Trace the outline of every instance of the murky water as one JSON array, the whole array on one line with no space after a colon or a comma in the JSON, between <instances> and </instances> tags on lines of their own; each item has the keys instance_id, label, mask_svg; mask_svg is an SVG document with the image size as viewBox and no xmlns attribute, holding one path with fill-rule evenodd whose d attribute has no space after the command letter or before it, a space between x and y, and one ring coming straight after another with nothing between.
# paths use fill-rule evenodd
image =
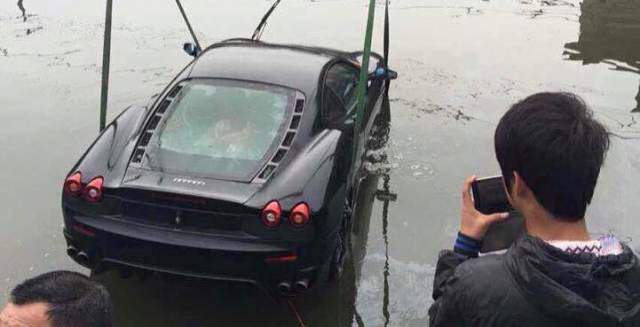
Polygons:
<instances>
[{"instance_id":1,"label":"murky water","mask_svg":"<svg viewBox=\"0 0 640 327\"><path fill-rule=\"evenodd\" d=\"M307 326L426 326L431 298L431 284L438 251L450 246L458 227L458 187L468 174L487 175L498 172L492 149L492 135L497 122L510 103L536 91L562 90L580 93L615 135L588 219L592 233L615 232L639 250L640 228L636 222L640 211L640 112L640 2L636 0L486 0L397 0L392 3L391 65L401 74L391 91L393 118L388 152L392 167L387 189L399 195L395 202L375 200L372 192L383 187L383 180L372 179L368 201L372 208L368 237L359 238L358 259L343 281L308 297L276 301L252 287L195 280L153 277L144 281L109 274L98 277L113 291L120 326L191 326L208 325L237 326L300 326L296 313ZM82 270L66 257L61 233L60 188L63 176L96 135L98 124L100 53L104 4L100 1L42 0L3 1L0 5L0 150L0 304L7 300L6 293L19 281L42 272L57 269ZM189 38L173 2L132 0L115 2L110 100L110 118L132 102L144 102L161 88L189 59L180 48ZM364 1L318 0L286 0L274 14L262 39L267 41L301 43L356 50L362 47L366 11ZM249 37L270 1L222 1L184 0L200 38L207 43L233 37ZM375 46L381 50L382 7L378 8Z\"/></svg>"}]
</instances>

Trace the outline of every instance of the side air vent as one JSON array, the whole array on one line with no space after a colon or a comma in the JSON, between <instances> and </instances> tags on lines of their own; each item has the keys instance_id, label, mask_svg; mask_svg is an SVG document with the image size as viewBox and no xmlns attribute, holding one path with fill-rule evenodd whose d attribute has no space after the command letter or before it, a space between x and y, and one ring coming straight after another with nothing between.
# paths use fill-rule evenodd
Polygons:
<instances>
[{"instance_id":1,"label":"side air vent","mask_svg":"<svg viewBox=\"0 0 640 327\"><path fill-rule=\"evenodd\" d=\"M179 93L183 87L184 86L178 85L177 84L171 91L168 96L170 98L175 98Z\"/></svg>"},{"instance_id":2,"label":"side air vent","mask_svg":"<svg viewBox=\"0 0 640 327\"><path fill-rule=\"evenodd\" d=\"M145 132L141 138L139 143L138 145L142 147L143 147L147 146L151 138L152 134L153 133L147 132Z\"/></svg>"},{"instance_id":3,"label":"side air vent","mask_svg":"<svg viewBox=\"0 0 640 327\"><path fill-rule=\"evenodd\" d=\"M278 150L272 160L272 162L277 163L278 163L283 159L285 154L286 154L287 150L282 148Z\"/></svg>"},{"instance_id":4,"label":"side air vent","mask_svg":"<svg viewBox=\"0 0 640 327\"><path fill-rule=\"evenodd\" d=\"M304 106L304 99L298 99L296 102L295 109L295 113L302 113Z\"/></svg>"},{"instance_id":5,"label":"side air vent","mask_svg":"<svg viewBox=\"0 0 640 327\"><path fill-rule=\"evenodd\" d=\"M163 100L160 104L157 111L158 114L164 114L167 109L171 103L171 101L167 100Z\"/></svg>"},{"instance_id":6,"label":"side air vent","mask_svg":"<svg viewBox=\"0 0 640 327\"><path fill-rule=\"evenodd\" d=\"M293 139L295 136L295 132L288 132L285 137L284 141L282 142L282 146L288 147L291 146Z\"/></svg>"},{"instance_id":7,"label":"side air vent","mask_svg":"<svg viewBox=\"0 0 640 327\"><path fill-rule=\"evenodd\" d=\"M158 126L163 116L177 95L179 94L183 87L183 85L177 85L169 92L165 99L160 102L155 111L155 112L148 122L142 134L139 139L131 159L131 163L141 163L145 153L146 149L152 138L155 130Z\"/></svg>"},{"instance_id":8,"label":"side air vent","mask_svg":"<svg viewBox=\"0 0 640 327\"><path fill-rule=\"evenodd\" d=\"M270 176L277 166L269 164L263 170L259 177L261 179L265 180Z\"/></svg>"},{"instance_id":9,"label":"side air vent","mask_svg":"<svg viewBox=\"0 0 640 327\"><path fill-rule=\"evenodd\" d=\"M304 109L305 100L303 94L298 93L295 101L293 113L291 117L291 121L289 123L289 127L277 151L258 176L256 182L264 182L269 179L278 166L283 160L292 145L301 123L302 119L302 113Z\"/></svg>"},{"instance_id":10,"label":"side air vent","mask_svg":"<svg viewBox=\"0 0 640 327\"><path fill-rule=\"evenodd\" d=\"M301 117L300 115L294 115L290 125L290 129L296 129L298 128L300 123Z\"/></svg>"},{"instance_id":11,"label":"side air vent","mask_svg":"<svg viewBox=\"0 0 640 327\"><path fill-rule=\"evenodd\" d=\"M144 149L140 148L136 149L133 155L132 162L137 163L141 162L142 159L144 154Z\"/></svg>"},{"instance_id":12,"label":"side air vent","mask_svg":"<svg viewBox=\"0 0 640 327\"><path fill-rule=\"evenodd\" d=\"M159 123L162 116L154 115L149 122L146 129L149 130L155 130Z\"/></svg>"}]
</instances>

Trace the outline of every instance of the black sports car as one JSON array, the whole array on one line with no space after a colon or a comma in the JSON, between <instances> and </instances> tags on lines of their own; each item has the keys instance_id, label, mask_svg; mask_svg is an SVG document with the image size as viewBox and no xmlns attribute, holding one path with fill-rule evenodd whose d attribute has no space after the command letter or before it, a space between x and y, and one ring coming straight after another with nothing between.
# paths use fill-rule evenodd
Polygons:
<instances>
[{"instance_id":1,"label":"black sports car","mask_svg":"<svg viewBox=\"0 0 640 327\"><path fill-rule=\"evenodd\" d=\"M366 145L381 119L388 119L388 112L381 110L390 74L379 55L373 53L366 95L366 107L360 135L354 139L355 92L360 70L360 54L313 47L271 44L241 39L234 39L214 44L198 54L148 107L128 107L109 124L69 173L63 186L62 205L68 253L76 262L95 271L118 267L129 267L198 277L251 282L287 290L304 290L314 283L339 277L346 253L358 186L363 177L362 166Z\"/></svg>"}]
</instances>

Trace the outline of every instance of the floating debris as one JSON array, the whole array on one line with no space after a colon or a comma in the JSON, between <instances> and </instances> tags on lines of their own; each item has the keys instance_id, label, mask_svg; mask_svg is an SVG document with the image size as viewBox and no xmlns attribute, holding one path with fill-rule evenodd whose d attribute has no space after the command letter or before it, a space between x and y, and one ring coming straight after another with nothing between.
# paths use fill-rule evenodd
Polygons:
<instances>
[{"instance_id":1,"label":"floating debris","mask_svg":"<svg viewBox=\"0 0 640 327\"><path fill-rule=\"evenodd\" d=\"M23 4L23 0L18 0L17 5L20 11L22 12L22 16L23 22L26 22L28 17L26 13L26 9L25 9Z\"/></svg>"},{"instance_id":2,"label":"floating debris","mask_svg":"<svg viewBox=\"0 0 640 327\"><path fill-rule=\"evenodd\" d=\"M36 32L37 31L41 30L44 28L40 26L33 28L27 28L26 31L26 35L30 35Z\"/></svg>"}]
</instances>

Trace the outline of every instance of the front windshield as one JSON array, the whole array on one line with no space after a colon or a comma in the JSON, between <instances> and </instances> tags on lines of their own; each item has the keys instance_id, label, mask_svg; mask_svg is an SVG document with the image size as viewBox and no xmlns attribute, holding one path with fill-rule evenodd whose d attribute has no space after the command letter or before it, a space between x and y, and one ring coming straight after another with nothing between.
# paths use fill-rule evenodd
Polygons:
<instances>
[{"instance_id":1,"label":"front windshield","mask_svg":"<svg viewBox=\"0 0 640 327\"><path fill-rule=\"evenodd\" d=\"M255 83L215 80L191 81L184 86L177 99L173 102L155 136L146 163L149 168L175 173L232 180L249 180L261 167L277 144L286 126L286 121L293 106L294 92L289 89Z\"/></svg>"}]
</instances>

